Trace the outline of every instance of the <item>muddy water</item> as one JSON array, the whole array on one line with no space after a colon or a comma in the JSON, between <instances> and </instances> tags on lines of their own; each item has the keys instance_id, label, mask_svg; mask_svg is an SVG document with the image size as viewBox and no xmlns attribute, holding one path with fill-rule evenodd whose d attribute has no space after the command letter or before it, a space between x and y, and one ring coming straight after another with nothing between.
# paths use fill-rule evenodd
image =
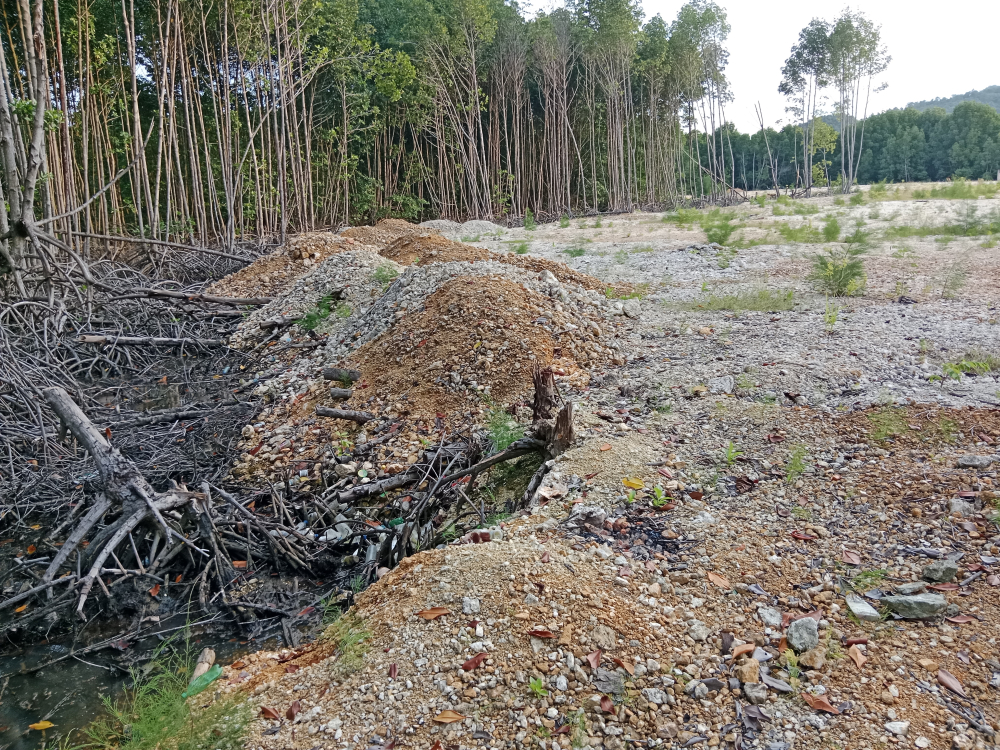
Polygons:
<instances>
[{"instance_id":1,"label":"muddy water","mask_svg":"<svg viewBox=\"0 0 1000 750\"><path fill-rule=\"evenodd\" d=\"M104 698L117 699L132 682L131 672L140 673L169 638L171 647L185 648L185 621L182 615L162 620L153 632L133 641L127 636L100 650L82 654L83 645L75 644L75 656L70 656L72 643L42 643L0 656L0 750L37 750L52 746L68 734L72 745L79 745L87 739L79 731L104 713ZM203 622L193 624L188 628L187 647L196 652L205 647L215 650L219 663L228 663L247 651L278 646L276 639L248 642L233 637L221 617ZM56 725L44 733L30 729L28 725L45 719Z\"/></svg>"}]
</instances>

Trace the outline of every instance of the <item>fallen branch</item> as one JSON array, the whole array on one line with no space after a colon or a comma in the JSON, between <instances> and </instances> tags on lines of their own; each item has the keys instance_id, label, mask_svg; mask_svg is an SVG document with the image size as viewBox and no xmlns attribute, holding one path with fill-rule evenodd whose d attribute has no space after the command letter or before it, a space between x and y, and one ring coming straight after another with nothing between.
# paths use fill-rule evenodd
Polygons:
<instances>
[{"instance_id":1,"label":"fallen branch","mask_svg":"<svg viewBox=\"0 0 1000 750\"><path fill-rule=\"evenodd\" d=\"M138 346L174 346L215 347L226 346L226 341L222 339L167 338L161 337L142 337L88 334L83 334L78 337L79 343L104 345L108 344Z\"/></svg>"},{"instance_id":2,"label":"fallen branch","mask_svg":"<svg viewBox=\"0 0 1000 750\"><path fill-rule=\"evenodd\" d=\"M375 416L367 412L359 411L338 409L320 406L316 408L316 415L319 416L352 421L363 424L376 418Z\"/></svg>"},{"instance_id":3,"label":"fallen branch","mask_svg":"<svg viewBox=\"0 0 1000 750\"><path fill-rule=\"evenodd\" d=\"M351 398L354 390L346 388L329 388L328 394L332 399L339 400L346 400Z\"/></svg>"},{"instance_id":4,"label":"fallen branch","mask_svg":"<svg viewBox=\"0 0 1000 750\"><path fill-rule=\"evenodd\" d=\"M238 298L220 297L198 293L189 293L166 290L141 288L128 291L117 299L160 298L169 299L178 299L187 301L229 305L236 306L262 306L271 302L272 298L267 297L253 298Z\"/></svg>"},{"instance_id":5,"label":"fallen branch","mask_svg":"<svg viewBox=\"0 0 1000 750\"><path fill-rule=\"evenodd\" d=\"M361 373L357 370L330 367L322 369L322 375L324 379L328 380L344 382L355 382L361 378Z\"/></svg>"}]
</instances>

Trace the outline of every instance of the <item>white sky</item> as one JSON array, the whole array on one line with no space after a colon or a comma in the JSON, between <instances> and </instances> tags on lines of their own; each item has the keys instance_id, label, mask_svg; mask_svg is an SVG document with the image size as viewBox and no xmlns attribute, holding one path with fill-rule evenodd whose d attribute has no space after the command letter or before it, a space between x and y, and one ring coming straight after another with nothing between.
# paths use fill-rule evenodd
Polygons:
<instances>
[{"instance_id":1,"label":"white sky","mask_svg":"<svg viewBox=\"0 0 1000 750\"><path fill-rule=\"evenodd\" d=\"M1000 2L996 0L951 0L947 2L924 0L860 0L849 5L882 26L882 37L893 60L881 78L889 87L871 98L869 114L905 105L909 102L948 96L1000 84L1000 65L997 54L1000 44ZM731 29L727 46L730 52L727 74L735 100L727 107L727 117L744 133L758 130L754 104L760 101L767 125L789 121L785 109L787 102L777 91L783 63L802 28L815 16L832 20L845 6L834 3L814 3L797 0L715 0L727 13ZM685 0L641 0L647 18L659 13L669 25ZM536 8L552 6L554 2L537 0L525 4Z\"/></svg>"}]
</instances>

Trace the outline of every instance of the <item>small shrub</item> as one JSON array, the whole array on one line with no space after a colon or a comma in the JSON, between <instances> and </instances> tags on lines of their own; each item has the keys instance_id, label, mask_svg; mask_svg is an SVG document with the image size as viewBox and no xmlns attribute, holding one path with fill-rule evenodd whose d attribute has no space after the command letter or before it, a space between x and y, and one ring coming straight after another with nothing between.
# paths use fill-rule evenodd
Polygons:
<instances>
[{"instance_id":1,"label":"small shrub","mask_svg":"<svg viewBox=\"0 0 1000 750\"><path fill-rule=\"evenodd\" d=\"M303 330L314 330L324 320L336 309L339 317L339 309L342 303L334 305L333 295L325 295L316 303L316 307L312 310L308 312L296 321L296 325Z\"/></svg>"},{"instance_id":2,"label":"small shrub","mask_svg":"<svg viewBox=\"0 0 1000 750\"><path fill-rule=\"evenodd\" d=\"M813 257L813 269L809 277L823 293L836 297L853 296L863 291L866 283L866 275L862 258L865 253L865 249L856 245L851 245L842 249L828 249L825 254L818 254Z\"/></svg>"},{"instance_id":3,"label":"small shrub","mask_svg":"<svg viewBox=\"0 0 1000 750\"><path fill-rule=\"evenodd\" d=\"M569 218L565 213L560 217L559 224L559 228L567 228L570 226L570 222Z\"/></svg>"},{"instance_id":4,"label":"small shrub","mask_svg":"<svg viewBox=\"0 0 1000 750\"><path fill-rule=\"evenodd\" d=\"M504 450L517 440L523 437L525 433L524 428L516 422L512 416L503 409L491 403L487 418L487 429L494 452Z\"/></svg>"},{"instance_id":5,"label":"small shrub","mask_svg":"<svg viewBox=\"0 0 1000 750\"><path fill-rule=\"evenodd\" d=\"M527 242L521 242L514 245L514 252L521 255L529 253L529 246Z\"/></svg>"},{"instance_id":6,"label":"small shrub","mask_svg":"<svg viewBox=\"0 0 1000 750\"><path fill-rule=\"evenodd\" d=\"M822 231L823 239L828 242L837 242L840 236L841 228L840 224L836 216L830 216L824 221L824 225Z\"/></svg>"},{"instance_id":7,"label":"small shrub","mask_svg":"<svg viewBox=\"0 0 1000 750\"><path fill-rule=\"evenodd\" d=\"M788 242L793 243L816 243L821 241L821 235L819 231L809 223L796 227L786 223L779 223L777 226L778 233Z\"/></svg>"},{"instance_id":8,"label":"small shrub","mask_svg":"<svg viewBox=\"0 0 1000 750\"><path fill-rule=\"evenodd\" d=\"M534 697L541 698L547 696L548 692L545 688L542 679L534 677L529 679L529 688Z\"/></svg>"},{"instance_id":9,"label":"small shrub","mask_svg":"<svg viewBox=\"0 0 1000 750\"><path fill-rule=\"evenodd\" d=\"M586 252L584 248L576 247L566 249L562 252L573 258L577 258L583 256Z\"/></svg>"},{"instance_id":10,"label":"small shrub","mask_svg":"<svg viewBox=\"0 0 1000 750\"><path fill-rule=\"evenodd\" d=\"M537 228L537 224L534 217L533 213L529 207L525 212L524 221L524 228L529 231L533 231Z\"/></svg>"},{"instance_id":11,"label":"small shrub","mask_svg":"<svg viewBox=\"0 0 1000 750\"><path fill-rule=\"evenodd\" d=\"M840 307L832 304L829 300L827 300L826 307L824 314L824 323L825 327L828 331L832 332L835 326L839 316Z\"/></svg>"},{"instance_id":12,"label":"small shrub","mask_svg":"<svg viewBox=\"0 0 1000 750\"><path fill-rule=\"evenodd\" d=\"M322 635L323 640L332 640L336 645L338 656L333 668L334 673L339 677L345 677L358 671L363 665L364 656L367 651L366 641L371 637L360 620L353 616L343 615L325 629Z\"/></svg>"},{"instance_id":13,"label":"small shrub","mask_svg":"<svg viewBox=\"0 0 1000 750\"><path fill-rule=\"evenodd\" d=\"M852 206L859 206L865 204L865 197L863 193L859 192L852 194L849 201Z\"/></svg>"},{"instance_id":14,"label":"small shrub","mask_svg":"<svg viewBox=\"0 0 1000 750\"><path fill-rule=\"evenodd\" d=\"M617 250L614 256L614 262L618 264L624 264L628 259L628 252L624 248Z\"/></svg>"},{"instance_id":15,"label":"small shrub","mask_svg":"<svg viewBox=\"0 0 1000 750\"><path fill-rule=\"evenodd\" d=\"M386 265L377 268L373 276L375 281L385 287L387 287L398 275L398 271L390 266Z\"/></svg>"},{"instance_id":16,"label":"small shrub","mask_svg":"<svg viewBox=\"0 0 1000 750\"><path fill-rule=\"evenodd\" d=\"M727 244L730 238L737 228L731 224L735 217L733 213L729 212L724 213L717 209L703 216L700 223L708 242L723 245Z\"/></svg>"},{"instance_id":17,"label":"small shrub","mask_svg":"<svg viewBox=\"0 0 1000 750\"><path fill-rule=\"evenodd\" d=\"M890 437L899 435L906 431L908 427L906 422L905 413L902 409L886 406L867 416L873 428L871 435L873 439L882 441Z\"/></svg>"},{"instance_id":18,"label":"small shrub","mask_svg":"<svg viewBox=\"0 0 1000 750\"><path fill-rule=\"evenodd\" d=\"M805 472L808 451L805 445L799 444L792 449L786 469L786 480L790 485L797 481Z\"/></svg>"},{"instance_id":19,"label":"small shrub","mask_svg":"<svg viewBox=\"0 0 1000 750\"><path fill-rule=\"evenodd\" d=\"M705 300L685 306L691 309L742 311L758 311L769 312L786 311L792 309L794 305L794 290L778 291L765 288L760 288L746 292L740 292L733 294L720 295L712 294Z\"/></svg>"},{"instance_id":20,"label":"small shrub","mask_svg":"<svg viewBox=\"0 0 1000 750\"><path fill-rule=\"evenodd\" d=\"M873 200L885 200L887 196L887 186L885 180L871 184L869 192L869 197Z\"/></svg>"},{"instance_id":21,"label":"small shrub","mask_svg":"<svg viewBox=\"0 0 1000 750\"><path fill-rule=\"evenodd\" d=\"M834 198L833 203L836 206L844 206L845 204L843 198L838 196Z\"/></svg>"},{"instance_id":22,"label":"small shrub","mask_svg":"<svg viewBox=\"0 0 1000 750\"><path fill-rule=\"evenodd\" d=\"M968 273L962 262L958 262L951 265L946 271L942 286L942 298L952 300L956 299L968 280Z\"/></svg>"}]
</instances>

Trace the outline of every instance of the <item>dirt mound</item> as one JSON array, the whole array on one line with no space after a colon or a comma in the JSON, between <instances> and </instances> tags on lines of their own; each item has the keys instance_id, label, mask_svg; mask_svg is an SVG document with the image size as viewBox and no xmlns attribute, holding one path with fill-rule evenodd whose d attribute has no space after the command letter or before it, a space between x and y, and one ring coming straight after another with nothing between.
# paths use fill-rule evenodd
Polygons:
<instances>
[{"instance_id":1,"label":"dirt mound","mask_svg":"<svg viewBox=\"0 0 1000 750\"><path fill-rule=\"evenodd\" d=\"M381 248L404 236L420 230L418 226L401 219L388 218L381 220L376 226L363 226L347 228L341 232L341 236L348 237L362 244L375 246ZM421 231L428 232L427 228Z\"/></svg>"},{"instance_id":2,"label":"dirt mound","mask_svg":"<svg viewBox=\"0 0 1000 750\"><path fill-rule=\"evenodd\" d=\"M610 287L614 288L616 292L620 292L626 286L620 283L610 284L587 274L576 271L562 263L535 256L513 254L509 253L498 253L494 254L496 260L513 265L523 269L537 273L548 270L562 283L576 284L590 290L603 291Z\"/></svg>"},{"instance_id":3,"label":"dirt mound","mask_svg":"<svg viewBox=\"0 0 1000 750\"><path fill-rule=\"evenodd\" d=\"M272 253L258 259L248 266L214 283L208 288L207 293L220 296L241 297L271 297L279 295L320 262L332 255L356 248L355 240L342 237L328 231L304 233L290 237L284 246Z\"/></svg>"},{"instance_id":4,"label":"dirt mound","mask_svg":"<svg viewBox=\"0 0 1000 750\"><path fill-rule=\"evenodd\" d=\"M424 265L454 261L474 261L490 259L493 255L489 250L450 240L438 234L421 233L401 237L380 252L383 256L403 265Z\"/></svg>"},{"instance_id":5,"label":"dirt mound","mask_svg":"<svg viewBox=\"0 0 1000 750\"><path fill-rule=\"evenodd\" d=\"M403 317L383 335L359 349L351 358L364 375L364 398L396 399L406 396L410 413L431 414L480 402L485 394L500 403L510 403L530 394L533 366L553 366L560 372L582 382L586 378L580 368L588 363L610 358L612 352L600 344L600 327L594 322L562 312L555 300L507 279L494 277L458 278L443 285L426 299L422 310Z\"/></svg>"}]
</instances>

